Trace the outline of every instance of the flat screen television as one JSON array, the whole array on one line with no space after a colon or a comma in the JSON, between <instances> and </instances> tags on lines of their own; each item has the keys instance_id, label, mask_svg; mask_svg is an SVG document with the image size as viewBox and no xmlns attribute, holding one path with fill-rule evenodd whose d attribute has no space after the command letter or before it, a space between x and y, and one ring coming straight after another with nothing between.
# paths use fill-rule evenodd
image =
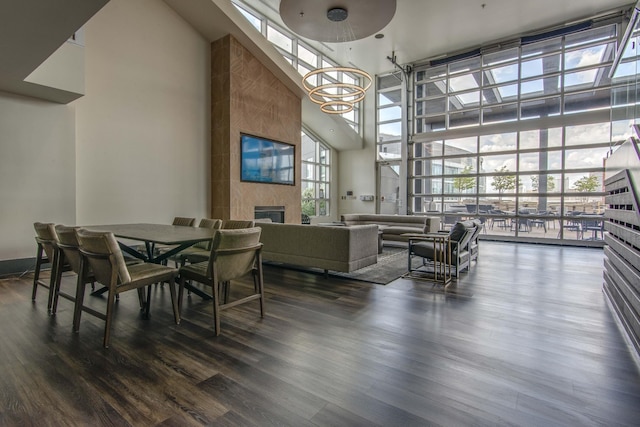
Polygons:
<instances>
[{"instance_id":1,"label":"flat screen television","mask_svg":"<svg viewBox=\"0 0 640 427\"><path fill-rule=\"evenodd\" d=\"M274 184L291 185L295 185L295 171L294 167L295 157L295 149L294 145L246 134L241 134L241 181Z\"/></svg>"}]
</instances>

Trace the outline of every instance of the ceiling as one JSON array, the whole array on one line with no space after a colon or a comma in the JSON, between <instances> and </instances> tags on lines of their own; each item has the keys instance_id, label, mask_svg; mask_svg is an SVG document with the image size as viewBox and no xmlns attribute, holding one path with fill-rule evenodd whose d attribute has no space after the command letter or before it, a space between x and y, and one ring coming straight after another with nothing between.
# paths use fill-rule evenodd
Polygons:
<instances>
[{"instance_id":1,"label":"ceiling","mask_svg":"<svg viewBox=\"0 0 640 427\"><path fill-rule=\"evenodd\" d=\"M377 40L374 36L348 43L326 43L324 46L310 41L320 51L343 65L351 63L373 74L383 73L392 70L393 66L387 58L395 52L398 64L409 64L431 58L492 44L546 28L571 23L620 8L631 8L635 1L630 0L437 0L397 0L397 8L394 18L381 32L385 37ZM284 25L277 12L280 0L244 0L249 4L279 24ZM349 0L334 0L332 4L348 8Z\"/></svg>"},{"instance_id":2,"label":"ceiling","mask_svg":"<svg viewBox=\"0 0 640 427\"><path fill-rule=\"evenodd\" d=\"M403 65L472 48L493 44L548 27L568 24L616 9L631 9L632 3L626 0L397 0L397 10L390 23L379 32L385 36L380 39L370 36L361 40L341 44L308 42L320 51L343 65L352 64L374 74L391 71L394 67L387 58L394 53L398 63ZM109 0L20 0L0 0L0 54L0 90L65 103L75 100L62 90L51 94L52 88L24 81L27 75L46 59ZM362 137L336 116L324 114L304 96L299 75L282 57L272 45L257 33L228 0L163 0L211 42L231 33L293 91L302 94L304 123L325 140L332 140L335 149L352 149L362 147ZM280 0L245 0L276 23L284 26L278 14ZM334 0L332 5L348 8L349 0ZM373 7L369 13L376 14Z\"/></svg>"},{"instance_id":3,"label":"ceiling","mask_svg":"<svg viewBox=\"0 0 640 427\"><path fill-rule=\"evenodd\" d=\"M633 6L628 0L397 0L397 10L391 22L380 32L385 38L377 39L372 36L357 41L339 44L310 42L322 52L343 65L351 63L374 74L390 71L393 67L388 58L394 51L398 64L409 64L422 60L488 44L548 27L566 24L619 8ZM0 90L19 92L16 88L28 92L31 88L22 80L109 0L49 0L44 2L40 0L0 0L0 74ZM229 0L165 0L212 41L230 33L242 38L254 38L250 24L238 35L238 16ZM280 0L244 0L271 19L284 26L278 14ZM334 0L332 4L348 8L349 0ZM229 15L235 15L237 19L229 19ZM261 45L260 41L251 43Z\"/></svg>"}]
</instances>

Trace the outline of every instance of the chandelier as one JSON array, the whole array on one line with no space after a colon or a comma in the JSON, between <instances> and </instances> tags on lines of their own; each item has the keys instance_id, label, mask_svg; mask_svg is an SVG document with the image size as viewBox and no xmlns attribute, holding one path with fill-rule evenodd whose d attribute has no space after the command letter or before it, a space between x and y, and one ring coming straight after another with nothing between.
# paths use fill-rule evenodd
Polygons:
<instances>
[{"instance_id":1,"label":"chandelier","mask_svg":"<svg viewBox=\"0 0 640 427\"><path fill-rule=\"evenodd\" d=\"M349 42L367 37L377 32L386 26L394 16L396 7L396 0L280 0L280 14L285 24L295 33L309 39L324 42ZM366 92L372 83L372 77L366 71L352 67L332 66L313 70L303 76L302 83L311 101L319 105L322 112L330 114L344 114L352 111L357 103L365 98Z\"/></svg>"},{"instance_id":2,"label":"chandelier","mask_svg":"<svg viewBox=\"0 0 640 427\"><path fill-rule=\"evenodd\" d=\"M366 90L371 86L372 80L371 76L365 71L359 69L347 67L327 67L314 70L304 75L302 82L304 87L307 91L311 101L320 105L321 111L330 114L342 114L350 112L354 109L355 104L359 102L365 98ZM329 76L338 72L352 74L354 83L347 83L331 80ZM319 80L328 82L321 84L313 84Z\"/></svg>"}]
</instances>

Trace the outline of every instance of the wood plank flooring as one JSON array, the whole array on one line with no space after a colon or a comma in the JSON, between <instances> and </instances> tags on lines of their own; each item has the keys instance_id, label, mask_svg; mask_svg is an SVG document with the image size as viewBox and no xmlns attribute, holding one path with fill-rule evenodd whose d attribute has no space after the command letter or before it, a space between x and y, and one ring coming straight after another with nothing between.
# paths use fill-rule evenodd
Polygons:
<instances>
[{"instance_id":1,"label":"wood plank flooring","mask_svg":"<svg viewBox=\"0 0 640 427\"><path fill-rule=\"evenodd\" d=\"M124 293L118 303L110 350L101 347L104 322L84 313L79 334L72 334L72 303L61 298L57 316L46 314L46 289L40 288L36 303L31 303L31 277L0 280L0 426L46 425L175 426L217 425L222 426L428 426L507 425L530 426L633 426L640 421L640 374L607 306L602 291L603 254L601 249L481 242L480 260L448 295L424 281L399 279L385 286L266 266L265 275L267 318L260 320L256 303L223 311L222 336L214 337L210 303L193 295L184 302L182 324L173 324L167 285L153 288L150 320L141 319L136 292ZM231 296L241 294L249 283L234 283ZM103 297L88 297L97 308L104 305ZM67 275L63 286L73 288L74 276Z\"/></svg>"}]
</instances>

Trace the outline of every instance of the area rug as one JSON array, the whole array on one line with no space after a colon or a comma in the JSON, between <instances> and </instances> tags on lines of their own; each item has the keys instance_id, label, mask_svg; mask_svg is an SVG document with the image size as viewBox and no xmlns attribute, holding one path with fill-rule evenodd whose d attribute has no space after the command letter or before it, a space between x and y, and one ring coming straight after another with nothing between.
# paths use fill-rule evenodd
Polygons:
<instances>
[{"instance_id":1,"label":"area rug","mask_svg":"<svg viewBox=\"0 0 640 427\"><path fill-rule=\"evenodd\" d=\"M336 272L330 271L329 274L333 276L379 284L387 284L400 277L408 271L407 266L407 249L400 247L384 247L382 253L378 255L377 263L348 273Z\"/></svg>"},{"instance_id":2,"label":"area rug","mask_svg":"<svg viewBox=\"0 0 640 427\"><path fill-rule=\"evenodd\" d=\"M400 247L387 247L385 246L382 253L378 255L377 263L348 273L333 271L327 271L329 276L361 281L377 284L381 284L385 285L400 277L408 271L407 266L407 249ZM284 268L309 272L324 275L325 270L317 268L308 268L282 263L277 263L266 261L265 264L275 265Z\"/></svg>"}]
</instances>

